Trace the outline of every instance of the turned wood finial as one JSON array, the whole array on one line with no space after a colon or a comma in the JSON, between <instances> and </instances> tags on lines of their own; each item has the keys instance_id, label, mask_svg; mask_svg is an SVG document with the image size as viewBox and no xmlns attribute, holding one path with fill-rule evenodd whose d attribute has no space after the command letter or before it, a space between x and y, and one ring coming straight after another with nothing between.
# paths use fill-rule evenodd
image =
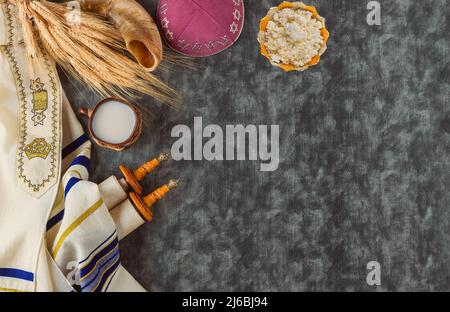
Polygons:
<instances>
[{"instance_id":1,"label":"turned wood finial","mask_svg":"<svg viewBox=\"0 0 450 312\"><path fill-rule=\"evenodd\" d=\"M166 161L169 157L169 153L161 153L159 156L153 159L142 165L138 168L132 171L129 168L122 164L119 168L123 175L126 183L133 189L133 191L140 195L142 194L142 188L139 182L147 175L160 165L164 161Z\"/></svg>"},{"instance_id":2,"label":"turned wood finial","mask_svg":"<svg viewBox=\"0 0 450 312\"><path fill-rule=\"evenodd\" d=\"M139 181L149 173L154 170L154 169L160 165L160 163L168 159L170 154L166 153L161 153L158 157L151 160L141 166L135 170L133 172L133 176Z\"/></svg>"},{"instance_id":3,"label":"turned wood finial","mask_svg":"<svg viewBox=\"0 0 450 312\"><path fill-rule=\"evenodd\" d=\"M166 184L158 188L149 194L143 197L138 194L134 192L130 192L129 195L131 201L134 205L138 212L146 221L150 222L153 218L153 214L151 208L154 204L165 196L168 192L176 187L179 183L179 179L175 180L171 180Z\"/></svg>"},{"instance_id":4,"label":"turned wood finial","mask_svg":"<svg viewBox=\"0 0 450 312\"><path fill-rule=\"evenodd\" d=\"M175 188L178 184L179 183L179 179L175 180L170 180L169 183L155 190L151 193L142 198L147 207L149 208L155 203L159 200L163 198L170 190Z\"/></svg>"}]
</instances>

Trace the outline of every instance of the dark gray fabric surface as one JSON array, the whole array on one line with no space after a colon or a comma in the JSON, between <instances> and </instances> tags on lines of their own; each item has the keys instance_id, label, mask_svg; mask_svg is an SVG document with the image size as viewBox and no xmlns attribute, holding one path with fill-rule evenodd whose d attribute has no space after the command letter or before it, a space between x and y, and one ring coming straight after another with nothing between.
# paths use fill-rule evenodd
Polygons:
<instances>
[{"instance_id":1,"label":"dark gray fabric surface","mask_svg":"<svg viewBox=\"0 0 450 312\"><path fill-rule=\"evenodd\" d=\"M137 104L147 108L144 134L136 146L120 154L93 146L93 180L99 182L113 174L119 174L118 166L123 163L133 167L164 150L169 150L175 140L170 137L172 127L179 123L192 126L194 116L202 116L204 124L280 124L280 166L276 172L259 172L259 162L243 161L184 161L167 163L143 184L148 191L174 177L183 178L180 187L155 206L154 223L143 226L121 242L122 263L150 291L253 291L450 290L450 175L449 40L448 2L444 0L424 1L402 0L382 2L382 26L371 27L366 24L366 0L324 0L311 2L325 18L331 34L327 50L319 65L305 72L284 73L271 65L260 55L256 38L260 19L276 1L247 0L246 5L246 22L242 36L233 47L218 55L197 61L199 69L195 72L183 68L157 73L185 95L182 110L174 111L145 97ZM99 98L64 78L63 85L74 108L93 105ZM381 264L382 285L375 288L366 285L366 264L373 259ZM153 12L157 1L145 1L144 5Z\"/></svg>"}]
</instances>

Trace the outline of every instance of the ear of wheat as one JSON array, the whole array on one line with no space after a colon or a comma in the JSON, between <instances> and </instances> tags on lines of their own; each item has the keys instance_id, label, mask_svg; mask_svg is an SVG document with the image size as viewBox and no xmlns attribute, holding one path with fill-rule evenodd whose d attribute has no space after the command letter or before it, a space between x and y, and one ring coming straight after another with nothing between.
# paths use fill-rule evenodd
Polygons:
<instances>
[{"instance_id":1,"label":"ear of wheat","mask_svg":"<svg viewBox=\"0 0 450 312\"><path fill-rule=\"evenodd\" d=\"M130 58L125 45L117 29L103 17L93 13L81 11L79 18L80 23L74 26L69 23L68 14L71 14L71 10L66 4L35 0L9 0L17 6L19 18L22 24L24 40L27 48L27 54L31 60L36 57L38 46L42 47L53 60L64 70L72 76L78 79L93 90L103 96L113 96L135 98L142 94L147 94L164 103L175 106L180 102L179 94Z\"/></svg>"}]
</instances>

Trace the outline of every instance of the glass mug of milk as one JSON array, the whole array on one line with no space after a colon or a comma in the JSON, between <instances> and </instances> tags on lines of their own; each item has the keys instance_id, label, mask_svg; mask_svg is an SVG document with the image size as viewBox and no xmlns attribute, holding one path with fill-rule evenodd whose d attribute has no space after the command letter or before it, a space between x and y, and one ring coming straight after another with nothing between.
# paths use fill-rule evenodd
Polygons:
<instances>
[{"instance_id":1,"label":"glass mug of milk","mask_svg":"<svg viewBox=\"0 0 450 312\"><path fill-rule=\"evenodd\" d=\"M79 112L89 118L88 128L93 140L100 146L117 151L122 151L135 143L139 137L142 131L142 115L139 109L134 105L123 100L112 98L106 98L98 103L93 110L85 108L80 108Z\"/></svg>"}]
</instances>

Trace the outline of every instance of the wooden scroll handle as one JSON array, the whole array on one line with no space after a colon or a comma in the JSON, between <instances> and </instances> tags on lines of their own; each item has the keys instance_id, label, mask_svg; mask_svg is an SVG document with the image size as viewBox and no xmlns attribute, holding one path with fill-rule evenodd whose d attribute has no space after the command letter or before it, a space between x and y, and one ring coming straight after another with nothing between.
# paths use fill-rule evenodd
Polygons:
<instances>
[{"instance_id":1,"label":"wooden scroll handle","mask_svg":"<svg viewBox=\"0 0 450 312\"><path fill-rule=\"evenodd\" d=\"M142 179L160 165L161 163L169 158L169 153L161 153L158 157L153 159L136 169L132 171L124 165L120 165L119 169L122 173L124 177L126 184L130 186L133 190L135 192L140 195L142 194L142 188L139 183Z\"/></svg>"},{"instance_id":2,"label":"wooden scroll handle","mask_svg":"<svg viewBox=\"0 0 450 312\"><path fill-rule=\"evenodd\" d=\"M130 192L129 195L131 201L134 205L139 214L148 222L152 221L153 215L151 208L155 203L163 198L168 192L176 187L179 183L179 179L175 180L170 180L169 183L158 188L149 194L144 197L139 196L136 192Z\"/></svg>"},{"instance_id":3,"label":"wooden scroll handle","mask_svg":"<svg viewBox=\"0 0 450 312\"><path fill-rule=\"evenodd\" d=\"M155 158L144 164L135 170L134 169L133 174L136 179L136 180L141 181L143 177L144 177L160 165L161 163L169 158L169 154L167 153L162 153L156 158Z\"/></svg>"},{"instance_id":4,"label":"wooden scroll handle","mask_svg":"<svg viewBox=\"0 0 450 312\"><path fill-rule=\"evenodd\" d=\"M175 188L178 184L179 183L179 179L175 180L170 180L169 183L158 188L151 193L142 198L147 207L148 208L149 208L155 203L163 198L170 190Z\"/></svg>"}]
</instances>

